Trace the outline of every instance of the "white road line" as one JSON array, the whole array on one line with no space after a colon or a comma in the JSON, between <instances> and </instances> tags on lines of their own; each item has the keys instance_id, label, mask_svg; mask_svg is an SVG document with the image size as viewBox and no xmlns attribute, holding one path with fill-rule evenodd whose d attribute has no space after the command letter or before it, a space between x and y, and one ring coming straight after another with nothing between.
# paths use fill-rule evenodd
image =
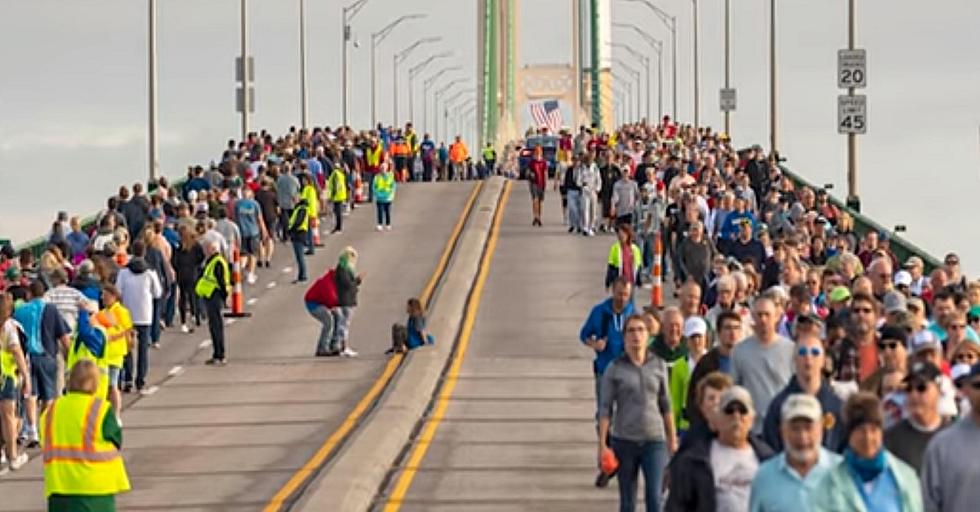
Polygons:
<instances>
[{"instance_id":1,"label":"white road line","mask_svg":"<svg viewBox=\"0 0 980 512\"><path fill-rule=\"evenodd\" d=\"M152 386L142 391L144 392L140 393L145 396L153 395L154 394L159 390L159 386Z\"/></svg>"},{"instance_id":2,"label":"white road line","mask_svg":"<svg viewBox=\"0 0 980 512\"><path fill-rule=\"evenodd\" d=\"M251 306L258 302L258 298L253 298L255 297L248 299L246 302L246 304Z\"/></svg>"},{"instance_id":3,"label":"white road line","mask_svg":"<svg viewBox=\"0 0 980 512\"><path fill-rule=\"evenodd\" d=\"M273 281L269 283L268 282L267 287L269 289L273 288L278 284L274 281Z\"/></svg>"},{"instance_id":4,"label":"white road line","mask_svg":"<svg viewBox=\"0 0 980 512\"><path fill-rule=\"evenodd\" d=\"M169 376L174 376L179 374L183 372L183 367L178 365L179 366L174 366L168 373Z\"/></svg>"},{"instance_id":5,"label":"white road line","mask_svg":"<svg viewBox=\"0 0 980 512\"><path fill-rule=\"evenodd\" d=\"M282 270L283 273L289 273L293 271L292 267L288 266L286 268L285 266Z\"/></svg>"},{"instance_id":6,"label":"white road line","mask_svg":"<svg viewBox=\"0 0 980 512\"><path fill-rule=\"evenodd\" d=\"M211 343L212 343L210 339L205 339L199 344L199 348L205 348L211 345Z\"/></svg>"},{"instance_id":7,"label":"white road line","mask_svg":"<svg viewBox=\"0 0 980 512\"><path fill-rule=\"evenodd\" d=\"M229 326L235 323L237 319L231 318L225 320L225 325L228 326Z\"/></svg>"}]
</instances>

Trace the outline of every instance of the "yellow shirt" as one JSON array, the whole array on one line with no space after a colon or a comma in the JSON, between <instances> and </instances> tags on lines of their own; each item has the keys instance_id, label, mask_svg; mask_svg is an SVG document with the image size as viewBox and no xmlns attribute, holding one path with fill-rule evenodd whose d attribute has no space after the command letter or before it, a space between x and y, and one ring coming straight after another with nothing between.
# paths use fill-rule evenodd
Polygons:
<instances>
[{"instance_id":1,"label":"yellow shirt","mask_svg":"<svg viewBox=\"0 0 980 512\"><path fill-rule=\"evenodd\" d=\"M115 325L107 329L107 337L106 358L109 365L117 368L122 367L124 357L128 352L129 335L133 327L130 311L122 305L121 301L118 301L104 310L109 314L112 315Z\"/></svg>"}]
</instances>

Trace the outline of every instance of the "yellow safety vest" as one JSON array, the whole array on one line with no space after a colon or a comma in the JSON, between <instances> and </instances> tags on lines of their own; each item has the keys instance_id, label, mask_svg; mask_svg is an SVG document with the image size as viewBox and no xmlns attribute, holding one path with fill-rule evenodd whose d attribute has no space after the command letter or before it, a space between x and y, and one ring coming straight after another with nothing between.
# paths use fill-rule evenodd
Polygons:
<instances>
[{"instance_id":1,"label":"yellow safety vest","mask_svg":"<svg viewBox=\"0 0 980 512\"><path fill-rule=\"evenodd\" d=\"M114 367L121 368L123 363L123 359L129 350L128 344L129 336L129 330L133 327L130 312L122 305L121 301L117 301L111 306L103 310L114 319L114 325L106 329L107 336L105 356L108 364Z\"/></svg>"},{"instance_id":2,"label":"yellow safety vest","mask_svg":"<svg viewBox=\"0 0 980 512\"><path fill-rule=\"evenodd\" d=\"M290 216L287 227L291 229L296 223L298 215L303 211L303 219L298 228L298 232L305 232L309 230L309 220L308 209L298 207L294 208Z\"/></svg>"},{"instance_id":3,"label":"yellow safety vest","mask_svg":"<svg viewBox=\"0 0 980 512\"><path fill-rule=\"evenodd\" d=\"M618 241L611 246L607 261L609 265L618 269L620 275L622 272L622 256L621 243ZM635 279L636 274L642 265L642 254L638 246L635 243L631 245L631 250L633 257L633 274Z\"/></svg>"},{"instance_id":4,"label":"yellow safety vest","mask_svg":"<svg viewBox=\"0 0 980 512\"><path fill-rule=\"evenodd\" d=\"M368 167L376 167L380 165L382 149L380 144L375 148L368 148L366 152L366 159Z\"/></svg>"},{"instance_id":5,"label":"yellow safety vest","mask_svg":"<svg viewBox=\"0 0 980 512\"><path fill-rule=\"evenodd\" d=\"M224 283L220 283L226 290L230 292L230 272L228 264L222 255L218 253L209 260L205 266L202 275L198 280L195 286L195 293L199 296L205 298L210 298L219 285L215 273L215 269L218 264L222 265Z\"/></svg>"},{"instance_id":6,"label":"yellow safety vest","mask_svg":"<svg viewBox=\"0 0 980 512\"><path fill-rule=\"evenodd\" d=\"M419 146L418 138L416 132L412 131L406 135L406 141L408 144L410 150L410 154L414 154L418 152Z\"/></svg>"},{"instance_id":7,"label":"yellow safety vest","mask_svg":"<svg viewBox=\"0 0 980 512\"><path fill-rule=\"evenodd\" d=\"M8 350L5 346L0 347L0 373L5 378L9 378L14 379L15 385L19 384L18 375L17 373L18 369L13 353Z\"/></svg>"},{"instance_id":8,"label":"yellow safety vest","mask_svg":"<svg viewBox=\"0 0 980 512\"><path fill-rule=\"evenodd\" d=\"M301 191L301 197L307 201L310 216L314 217L318 216L319 200L315 187L308 184Z\"/></svg>"},{"instance_id":9,"label":"yellow safety vest","mask_svg":"<svg viewBox=\"0 0 980 512\"><path fill-rule=\"evenodd\" d=\"M331 174L329 181L329 186L330 200L333 202L345 202L347 199L346 175L339 169L335 169Z\"/></svg>"},{"instance_id":10,"label":"yellow safety vest","mask_svg":"<svg viewBox=\"0 0 980 512\"><path fill-rule=\"evenodd\" d=\"M106 341L102 357L98 357L90 351L86 345L77 338L73 339L67 357L66 364L67 372L70 373L75 364L79 361L84 360L91 360L97 367L100 374L99 385L95 395L101 397L106 397L109 388L108 375L108 360L105 355L108 350L108 336L105 329L101 326L92 324L92 327L102 333L103 336Z\"/></svg>"},{"instance_id":11,"label":"yellow safety vest","mask_svg":"<svg viewBox=\"0 0 980 512\"><path fill-rule=\"evenodd\" d=\"M490 147L485 147L483 150L483 158L485 161L490 160L496 160L496 154L494 148Z\"/></svg>"},{"instance_id":12,"label":"yellow safety vest","mask_svg":"<svg viewBox=\"0 0 980 512\"><path fill-rule=\"evenodd\" d=\"M41 417L43 449L45 492L46 497L56 494L80 496L113 495L130 490L130 486L123 459L115 445L103 439L102 426L110 407L106 400L87 394L71 392L55 400Z\"/></svg>"}]
</instances>

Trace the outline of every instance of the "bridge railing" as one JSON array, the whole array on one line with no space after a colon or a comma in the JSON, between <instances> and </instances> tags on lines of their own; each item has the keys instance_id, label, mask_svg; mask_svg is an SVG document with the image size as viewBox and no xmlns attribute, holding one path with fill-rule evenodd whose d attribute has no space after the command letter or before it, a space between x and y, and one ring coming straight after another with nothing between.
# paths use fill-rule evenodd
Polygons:
<instances>
[{"instance_id":1,"label":"bridge railing","mask_svg":"<svg viewBox=\"0 0 980 512\"><path fill-rule=\"evenodd\" d=\"M917 256L923 260L926 274L942 265L941 261L909 241L896 235L893 230L888 228L868 217L848 207L841 201L828 194L829 201L842 211L848 213L854 220L854 231L862 236L869 231L888 232L891 249L901 265L908 257ZM819 188L795 173L785 165L779 164L780 169L784 176L789 177L797 187L805 186L815 190Z\"/></svg>"}]
</instances>

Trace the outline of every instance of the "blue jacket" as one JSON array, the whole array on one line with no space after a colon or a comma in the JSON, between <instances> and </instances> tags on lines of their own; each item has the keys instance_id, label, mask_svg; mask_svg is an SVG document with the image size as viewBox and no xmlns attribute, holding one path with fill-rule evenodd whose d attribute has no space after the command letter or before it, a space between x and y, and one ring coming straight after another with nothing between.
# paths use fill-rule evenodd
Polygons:
<instances>
[{"instance_id":1,"label":"blue jacket","mask_svg":"<svg viewBox=\"0 0 980 512\"><path fill-rule=\"evenodd\" d=\"M820 403L824 416L823 421L824 431L822 441L822 446L831 452L842 453L846 447L847 441L842 414L843 403L825 379L815 397ZM778 393L771 401L764 420L762 438L776 451L783 451L783 445L779 431L780 418L782 406L790 395L803 392L795 376L794 376L783 390Z\"/></svg>"},{"instance_id":2,"label":"blue jacket","mask_svg":"<svg viewBox=\"0 0 980 512\"><path fill-rule=\"evenodd\" d=\"M749 219L752 223L754 233L757 227L757 221L754 215L747 210L741 213L733 211L726 216L722 223L719 234L720 238L728 240L734 239L737 236L739 227L737 222L745 218Z\"/></svg>"},{"instance_id":3,"label":"blue jacket","mask_svg":"<svg viewBox=\"0 0 980 512\"><path fill-rule=\"evenodd\" d=\"M593 367L596 375L602 375L608 365L624 353L624 341L623 337L625 321L634 311L632 302L628 302L621 313L615 314L612 307L612 297L594 306L580 332L580 341L584 343L593 336L599 339L606 338L606 346L603 350L596 353Z\"/></svg>"}]
</instances>

